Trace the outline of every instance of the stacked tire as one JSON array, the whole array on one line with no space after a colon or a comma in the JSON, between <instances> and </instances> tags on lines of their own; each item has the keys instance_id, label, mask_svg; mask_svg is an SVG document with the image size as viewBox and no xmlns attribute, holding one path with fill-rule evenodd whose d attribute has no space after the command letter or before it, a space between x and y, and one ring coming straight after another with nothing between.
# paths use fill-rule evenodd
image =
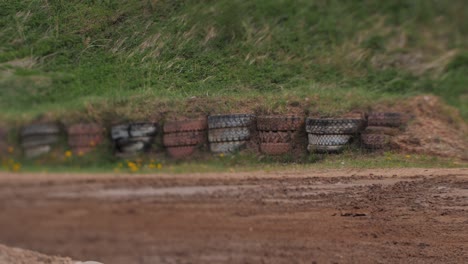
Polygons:
<instances>
[{"instance_id":1,"label":"stacked tire","mask_svg":"<svg viewBox=\"0 0 468 264\"><path fill-rule=\"evenodd\" d=\"M173 121L165 123L163 129L164 133L163 140L163 144L166 148L168 153L172 158L179 159L185 158L191 156L197 149L197 148L206 143L207 119L197 119L195 120Z\"/></svg>"},{"instance_id":2,"label":"stacked tire","mask_svg":"<svg viewBox=\"0 0 468 264\"><path fill-rule=\"evenodd\" d=\"M404 118L401 113L383 112L376 112L368 114L368 125L366 129L362 132L361 137L361 141L364 147L368 149L375 150L383 150L391 148L391 144L393 137L399 134L404 124Z\"/></svg>"},{"instance_id":3,"label":"stacked tire","mask_svg":"<svg viewBox=\"0 0 468 264\"><path fill-rule=\"evenodd\" d=\"M102 143L104 138L103 136L104 130L100 125L93 123L80 123L69 126L67 129L68 139L68 144L74 154L78 155L82 155L88 153L94 149L98 145Z\"/></svg>"},{"instance_id":4,"label":"stacked tire","mask_svg":"<svg viewBox=\"0 0 468 264\"><path fill-rule=\"evenodd\" d=\"M150 149L155 137L157 133L157 125L154 123L142 123L133 123L116 125L111 128L111 138L113 142L115 147L116 155L122 157L133 156L147 151Z\"/></svg>"},{"instance_id":5,"label":"stacked tire","mask_svg":"<svg viewBox=\"0 0 468 264\"><path fill-rule=\"evenodd\" d=\"M341 152L344 148L363 128L364 120L357 118L346 118L338 119L328 118L324 119L318 118L307 118L306 123L306 131L308 134L308 141L309 143L307 148L309 152L322 153L326 153Z\"/></svg>"},{"instance_id":6,"label":"stacked tire","mask_svg":"<svg viewBox=\"0 0 468 264\"><path fill-rule=\"evenodd\" d=\"M50 152L55 144L59 141L61 131L60 126L54 123L42 123L40 124L35 124L26 126L22 128L20 134L21 146L27 158L33 158L41 156Z\"/></svg>"},{"instance_id":7,"label":"stacked tire","mask_svg":"<svg viewBox=\"0 0 468 264\"><path fill-rule=\"evenodd\" d=\"M255 119L255 116L250 114L232 114L228 115L213 115L208 117L208 139L211 152L216 153L231 153L245 147L250 139L251 133L250 134L251 128Z\"/></svg>"},{"instance_id":8,"label":"stacked tire","mask_svg":"<svg viewBox=\"0 0 468 264\"><path fill-rule=\"evenodd\" d=\"M301 128L303 129L304 123L304 118L293 116L263 116L257 118L257 130L259 134L260 144L260 151L265 154L270 155L280 155L288 153L293 149L293 144Z\"/></svg>"}]
</instances>

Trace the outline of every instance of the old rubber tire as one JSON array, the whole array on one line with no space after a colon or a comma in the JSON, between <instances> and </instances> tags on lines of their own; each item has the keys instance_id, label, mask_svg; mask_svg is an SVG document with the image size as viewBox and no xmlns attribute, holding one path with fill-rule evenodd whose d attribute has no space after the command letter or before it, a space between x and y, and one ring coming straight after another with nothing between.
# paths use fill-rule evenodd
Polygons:
<instances>
[{"instance_id":1,"label":"old rubber tire","mask_svg":"<svg viewBox=\"0 0 468 264\"><path fill-rule=\"evenodd\" d=\"M49 153L51 149L51 146L47 145L42 145L44 146L38 146L24 149L24 153L27 158L35 158L45 154Z\"/></svg>"},{"instance_id":2,"label":"old rubber tire","mask_svg":"<svg viewBox=\"0 0 468 264\"><path fill-rule=\"evenodd\" d=\"M232 114L228 115L213 115L208 117L208 129L222 128L243 127L247 127L251 125L255 118L255 116L251 114Z\"/></svg>"},{"instance_id":3,"label":"old rubber tire","mask_svg":"<svg viewBox=\"0 0 468 264\"><path fill-rule=\"evenodd\" d=\"M260 149L262 153L269 155L280 155L288 153L292 148L291 144L289 143L261 143L260 145Z\"/></svg>"},{"instance_id":4,"label":"old rubber tire","mask_svg":"<svg viewBox=\"0 0 468 264\"><path fill-rule=\"evenodd\" d=\"M99 144L103 141L103 137L102 134L76 134L68 137L68 145L72 147L93 147Z\"/></svg>"},{"instance_id":5,"label":"old rubber tire","mask_svg":"<svg viewBox=\"0 0 468 264\"><path fill-rule=\"evenodd\" d=\"M129 129L129 133L130 137L150 137L156 135L157 131L157 125L153 123L131 123Z\"/></svg>"},{"instance_id":6,"label":"old rubber tire","mask_svg":"<svg viewBox=\"0 0 468 264\"><path fill-rule=\"evenodd\" d=\"M171 121L165 123L163 127L164 133L186 132L191 131L199 131L206 130L207 128L207 120L205 119L197 119L193 120Z\"/></svg>"},{"instance_id":7,"label":"old rubber tire","mask_svg":"<svg viewBox=\"0 0 468 264\"><path fill-rule=\"evenodd\" d=\"M328 145L315 145L309 144L307 148L307 149L309 152L322 153L336 153L341 152L344 148L345 145L334 145L336 146Z\"/></svg>"},{"instance_id":8,"label":"old rubber tire","mask_svg":"<svg viewBox=\"0 0 468 264\"><path fill-rule=\"evenodd\" d=\"M79 135L102 134L104 130L99 124L93 123L79 123L69 126L67 129L68 136Z\"/></svg>"},{"instance_id":9,"label":"old rubber tire","mask_svg":"<svg viewBox=\"0 0 468 264\"><path fill-rule=\"evenodd\" d=\"M328 119L306 118L306 129L307 133L314 134L356 134L362 129L364 122L362 119Z\"/></svg>"},{"instance_id":10,"label":"old rubber tire","mask_svg":"<svg viewBox=\"0 0 468 264\"><path fill-rule=\"evenodd\" d=\"M83 146L85 147L73 147L72 150L73 154L79 156L87 154L95 149L94 147L89 147Z\"/></svg>"},{"instance_id":11,"label":"old rubber tire","mask_svg":"<svg viewBox=\"0 0 468 264\"><path fill-rule=\"evenodd\" d=\"M164 134L163 139L163 145L167 147L188 146L197 145L206 142L206 132L204 131L189 131L185 132L180 132L176 133Z\"/></svg>"},{"instance_id":12,"label":"old rubber tire","mask_svg":"<svg viewBox=\"0 0 468 264\"><path fill-rule=\"evenodd\" d=\"M57 124L49 123L45 123L43 124L39 124L29 125L22 128L20 133L21 137L25 137L37 135L41 135L58 134L60 133L60 128Z\"/></svg>"},{"instance_id":13,"label":"old rubber tire","mask_svg":"<svg viewBox=\"0 0 468 264\"><path fill-rule=\"evenodd\" d=\"M111 127L111 139L115 141L118 140L122 139L126 139L130 137L129 130L130 129L130 125L128 124L119 124L121 125L116 125Z\"/></svg>"},{"instance_id":14,"label":"old rubber tire","mask_svg":"<svg viewBox=\"0 0 468 264\"><path fill-rule=\"evenodd\" d=\"M293 131L300 130L304 125L304 118L295 116L263 116L257 118L257 130L262 131Z\"/></svg>"},{"instance_id":15,"label":"old rubber tire","mask_svg":"<svg viewBox=\"0 0 468 264\"><path fill-rule=\"evenodd\" d=\"M292 141L293 137L294 137L293 132L287 131L275 131L277 132L269 131L259 131L259 134L260 142L265 143L288 143Z\"/></svg>"},{"instance_id":16,"label":"old rubber tire","mask_svg":"<svg viewBox=\"0 0 468 264\"><path fill-rule=\"evenodd\" d=\"M22 148L30 148L38 146L50 145L56 143L59 139L58 135L50 134L43 134L41 135L28 136L28 137L22 139L21 144Z\"/></svg>"},{"instance_id":17,"label":"old rubber tire","mask_svg":"<svg viewBox=\"0 0 468 264\"><path fill-rule=\"evenodd\" d=\"M343 145L348 143L352 136L350 135L322 135L308 134L308 140L309 144L313 145L330 146L334 146Z\"/></svg>"},{"instance_id":18,"label":"old rubber tire","mask_svg":"<svg viewBox=\"0 0 468 264\"><path fill-rule=\"evenodd\" d=\"M399 127L403 125L403 116L401 113L389 112L373 112L368 115L368 126L380 126L395 127Z\"/></svg>"},{"instance_id":19,"label":"old rubber tire","mask_svg":"<svg viewBox=\"0 0 468 264\"><path fill-rule=\"evenodd\" d=\"M175 159L180 159L188 157L194 153L196 149L196 146L181 146L177 147L169 147L168 146L167 151L169 155L170 156Z\"/></svg>"},{"instance_id":20,"label":"old rubber tire","mask_svg":"<svg viewBox=\"0 0 468 264\"><path fill-rule=\"evenodd\" d=\"M226 128L210 129L208 133L208 138L209 142L222 142L241 141L248 140L250 137L250 131L248 127L235 127L231 128Z\"/></svg>"},{"instance_id":21,"label":"old rubber tire","mask_svg":"<svg viewBox=\"0 0 468 264\"><path fill-rule=\"evenodd\" d=\"M144 152L148 147L148 145L143 142L139 141L136 141L132 142L128 142L124 144L118 146L118 150L122 153L133 153Z\"/></svg>"},{"instance_id":22,"label":"old rubber tire","mask_svg":"<svg viewBox=\"0 0 468 264\"><path fill-rule=\"evenodd\" d=\"M382 134L362 134L361 137L362 144L367 148L372 149L384 149L389 147L390 145L391 139L392 137L388 135Z\"/></svg>"},{"instance_id":23,"label":"old rubber tire","mask_svg":"<svg viewBox=\"0 0 468 264\"><path fill-rule=\"evenodd\" d=\"M383 134L387 135L394 136L400 133L400 131L398 128L378 126L369 126L361 133L364 134Z\"/></svg>"},{"instance_id":24,"label":"old rubber tire","mask_svg":"<svg viewBox=\"0 0 468 264\"><path fill-rule=\"evenodd\" d=\"M232 142L210 143L210 148L211 152L216 153L229 153L237 151L245 147L247 142L248 141L234 141Z\"/></svg>"}]
</instances>

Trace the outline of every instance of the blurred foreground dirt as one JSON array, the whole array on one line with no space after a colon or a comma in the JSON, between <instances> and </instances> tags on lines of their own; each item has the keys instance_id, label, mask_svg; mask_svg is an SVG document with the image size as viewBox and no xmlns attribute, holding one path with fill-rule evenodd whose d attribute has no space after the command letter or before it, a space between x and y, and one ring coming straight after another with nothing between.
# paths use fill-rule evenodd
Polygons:
<instances>
[{"instance_id":1,"label":"blurred foreground dirt","mask_svg":"<svg viewBox=\"0 0 468 264\"><path fill-rule=\"evenodd\" d=\"M167 175L12 174L0 173L0 243L50 254L117 264L124 263L393 263L468 263L468 169L375 169L371 170L337 170L273 172L258 172Z\"/></svg>"}]
</instances>

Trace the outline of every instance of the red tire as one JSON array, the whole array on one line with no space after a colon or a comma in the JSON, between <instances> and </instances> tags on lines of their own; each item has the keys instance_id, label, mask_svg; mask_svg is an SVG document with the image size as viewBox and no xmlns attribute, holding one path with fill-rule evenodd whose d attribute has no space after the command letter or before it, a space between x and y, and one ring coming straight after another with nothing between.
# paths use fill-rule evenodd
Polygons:
<instances>
[{"instance_id":1,"label":"red tire","mask_svg":"<svg viewBox=\"0 0 468 264\"><path fill-rule=\"evenodd\" d=\"M173 158L178 159L182 159L190 156L195 152L196 148L196 146L182 146L180 147L168 147L167 150L168 154Z\"/></svg>"},{"instance_id":2,"label":"red tire","mask_svg":"<svg viewBox=\"0 0 468 264\"><path fill-rule=\"evenodd\" d=\"M206 142L206 133L203 131L191 131L189 132L180 132L176 133L164 134L163 139L163 145L167 147L189 146L202 144L202 143Z\"/></svg>"},{"instance_id":3,"label":"red tire","mask_svg":"<svg viewBox=\"0 0 468 264\"><path fill-rule=\"evenodd\" d=\"M207 128L207 120L205 119L199 119L195 120L191 120L175 121L170 121L165 123L163 127L164 133L186 132L187 131L199 131L206 130Z\"/></svg>"},{"instance_id":4,"label":"red tire","mask_svg":"<svg viewBox=\"0 0 468 264\"><path fill-rule=\"evenodd\" d=\"M304 125L304 118L296 116L263 116L257 118L257 130L262 131L293 131L300 130Z\"/></svg>"},{"instance_id":5,"label":"red tire","mask_svg":"<svg viewBox=\"0 0 468 264\"><path fill-rule=\"evenodd\" d=\"M281 155L290 152L292 147L290 143L261 143L260 145L260 149L262 153L269 155Z\"/></svg>"}]
</instances>

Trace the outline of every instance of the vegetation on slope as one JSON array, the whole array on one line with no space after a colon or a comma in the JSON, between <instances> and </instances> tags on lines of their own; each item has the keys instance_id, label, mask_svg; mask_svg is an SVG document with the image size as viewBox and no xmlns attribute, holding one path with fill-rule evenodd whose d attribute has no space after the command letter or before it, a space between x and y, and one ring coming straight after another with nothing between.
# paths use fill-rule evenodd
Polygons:
<instances>
[{"instance_id":1,"label":"vegetation on slope","mask_svg":"<svg viewBox=\"0 0 468 264\"><path fill-rule=\"evenodd\" d=\"M423 93L431 93L441 96L449 103L458 107L466 119L468 115L468 26L466 20L468 10L465 0L439 1L432 0L350 1L271 0L267 1L215 0L121 0L36 0L8 1L2 0L0 4L0 114L4 119L33 118L42 113L52 113L59 116L84 111L91 118L100 118L106 113L135 118L141 118L159 111L180 112L187 111L194 112L235 111L242 107L269 112L281 112L298 105L307 111L335 114L353 109L364 109L381 100L393 101L403 97Z\"/></svg>"}]
</instances>

